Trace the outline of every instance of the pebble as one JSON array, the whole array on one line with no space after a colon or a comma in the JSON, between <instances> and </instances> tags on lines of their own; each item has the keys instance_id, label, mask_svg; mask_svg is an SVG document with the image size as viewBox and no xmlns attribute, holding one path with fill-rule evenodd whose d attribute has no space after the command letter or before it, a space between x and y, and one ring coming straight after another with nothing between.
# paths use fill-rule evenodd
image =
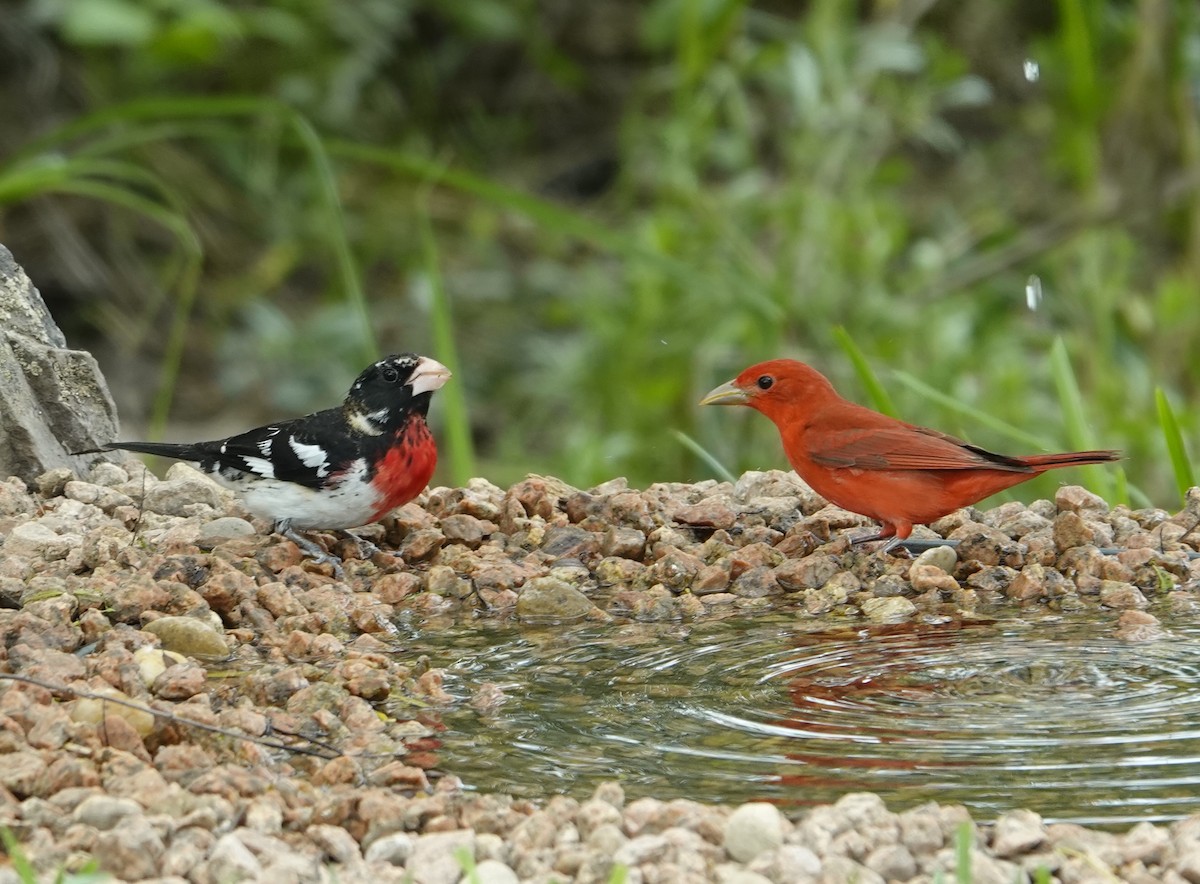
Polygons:
<instances>
[{"instance_id":1,"label":"pebble","mask_svg":"<svg viewBox=\"0 0 1200 884\"><path fill-rule=\"evenodd\" d=\"M552 577L539 577L528 582L517 600L516 613L522 619L559 622L581 619L590 613L595 606L588 597L578 590L560 579Z\"/></svg>"},{"instance_id":2,"label":"pebble","mask_svg":"<svg viewBox=\"0 0 1200 884\"><path fill-rule=\"evenodd\" d=\"M198 545L201 549L210 550L222 543L232 540L251 537L256 533L252 524L243 518L227 516L207 521L202 525L199 532Z\"/></svg>"},{"instance_id":3,"label":"pebble","mask_svg":"<svg viewBox=\"0 0 1200 884\"><path fill-rule=\"evenodd\" d=\"M913 602L906 598L899 596L882 598L870 598L865 600L862 605L863 613L868 621L876 623L897 623L910 619L916 614L917 610Z\"/></svg>"},{"instance_id":4,"label":"pebble","mask_svg":"<svg viewBox=\"0 0 1200 884\"><path fill-rule=\"evenodd\" d=\"M748 803L737 808L726 823L724 833L724 848L733 859L743 863L749 862L765 852L779 848L783 842L783 817L774 805L763 803Z\"/></svg>"},{"instance_id":5,"label":"pebble","mask_svg":"<svg viewBox=\"0 0 1200 884\"><path fill-rule=\"evenodd\" d=\"M402 831L377 838L365 851L365 858L368 863L386 862L398 866L402 866L406 864L414 849L414 840L412 836Z\"/></svg>"},{"instance_id":6,"label":"pebble","mask_svg":"<svg viewBox=\"0 0 1200 884\"><path fill-rule=\"evenodd\" d=\"M194 617L174 616L166 616L151 621L142 626L143 630L158 636L166 650L199 659L219 660L229 656L229 648L224 638L209 624Z\"/></svg>"},{"instance_id":7,"label":"pebble","mask_svg":"<svg viewBox=\"0 0 1200 884\"><path fill-rule=\"evenodd\" d=\"M142 808L138 803L130 799L98 794L90 796L77 806L71 815L75 821L102 831L113 829L125 818L142 814Z\"/></svg>"},{"instance_id":8,"label":"pebble","mask_svg":"<svg viewBox=\"0 0 1200 884\"><path fill-rule=\"evenodd\" d=\"M996 855L1002 858L1009 858L1026 853L1043 844L1047 839L1042 817L1030 810L1015 810L1002 815L996 820L993 834L992 847Z\"/></svg>"},{"instance_id":9,"label":"pebble","mask_svg":"<svg viewBox=\"0 0 1200 884\"><path fill-rule=\"evenodd\" d=\"M478 863L475 867L473 875L464 874L459 880L459 884L518 884L519 879L515 872L501 861L489 859Z\"/></svg>"},{"instance_id":10,"label":"pebble","mask_svg":"<svg viewBox=\"0 0 1200 884\"><path fill-rule=\"evenodd\" d=\"M913 562L913 567L931 567L948 574L952 574L958 561L958 554L953 546L938 546L926 550L916 557Z\"/></svg>"},{"instance_id":11,"label":"pebble","mask_svg":"<svg viewBox=\"0 0 1200 884\"><path fill-rule=\"evenodd\" d=\"M415 881L421 884L457 884L464 871L456 855L460 851L465 851L467 855L473 857L475 848L475 832L468 830L421 834L414 840L412 853L406 865L406 869Z\"/></svg>"}]
</instances>

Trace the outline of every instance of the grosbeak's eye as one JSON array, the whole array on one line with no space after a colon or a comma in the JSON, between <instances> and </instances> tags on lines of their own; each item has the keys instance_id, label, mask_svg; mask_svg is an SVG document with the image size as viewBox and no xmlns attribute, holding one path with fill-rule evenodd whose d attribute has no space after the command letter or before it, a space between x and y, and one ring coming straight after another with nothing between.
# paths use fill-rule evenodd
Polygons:
<instances>
[{"instance_id":1,"label":"grosbeak's eye","mask_svg":"<svg viewBox=\"0 0 1200 884\"><path fill-rule=\"evenodd\" d=\"M382 369L382 376L385 382L391 384L396 383L399 379L399 374L396 369L390 366L388 366Z\"/></svg>"},{"instance_id":2,"label":"grosbeak's eye","mask_svg":"<svg viewBox=\"0 0 1200 884\"><path fill-rule=\"evenodd\" d=\"M756 384L760 390L765 390L770 389L776 380L770 375L762 375L757 379Z\"/></svg>"}]
</instances>

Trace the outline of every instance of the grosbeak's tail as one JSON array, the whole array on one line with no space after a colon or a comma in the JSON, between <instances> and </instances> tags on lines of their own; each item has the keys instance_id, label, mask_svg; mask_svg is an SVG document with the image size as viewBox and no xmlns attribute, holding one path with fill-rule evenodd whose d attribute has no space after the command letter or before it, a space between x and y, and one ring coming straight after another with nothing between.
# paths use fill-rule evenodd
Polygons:
<instances>
[{"instance_id":1,"label":"grosbeak's tail","mask_svg":"<svg viewBox=\"0 0 1200 884\"><path fill-rule=\"evenodd\" d=\"M199 460L203 458L203 453L198 446L189 444L159 443L150 442L113 442L105 446L103 450L121 449L168 458L182 460Z\"/></svg>"}]
</instances>

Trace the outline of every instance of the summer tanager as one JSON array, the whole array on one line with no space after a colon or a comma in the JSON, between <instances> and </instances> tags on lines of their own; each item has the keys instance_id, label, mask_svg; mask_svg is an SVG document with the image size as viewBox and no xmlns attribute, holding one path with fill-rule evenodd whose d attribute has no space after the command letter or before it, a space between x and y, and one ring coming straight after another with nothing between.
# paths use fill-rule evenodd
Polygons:
<instances>
[{"instance_id":1,"label":"summer tanager","mask_svg":"<svg viewBox=\"0 0 1200 884\"><path fill-rule=\"evenodd\" d=\"M881 531L858 541L892 538L885 551L909 537L915 524L925 524L1053 468L1117 461L1120 452L1104 450L1013 457L994 453L937 431L905 423L843 399L823 375L800 361L778 359L750 366L733 380L712 390L699 404L746 405L766 415L777 425L787 458L800 477L816 492L840 507L881 522Z\"/></svg>"}]
</instances>

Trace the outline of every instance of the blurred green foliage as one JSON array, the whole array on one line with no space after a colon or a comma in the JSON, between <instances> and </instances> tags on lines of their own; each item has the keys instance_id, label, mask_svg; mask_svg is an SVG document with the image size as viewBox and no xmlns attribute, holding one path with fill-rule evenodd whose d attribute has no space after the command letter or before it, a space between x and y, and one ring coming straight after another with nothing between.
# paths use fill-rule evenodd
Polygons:
<instances>
[{"instance_id":1,"label":"blurred green foliage","mask_svg":"<svg viewBox=\"0 0 1200 884\"><path fill-rule=\"evenodd\" d=\"M1200 425L1200 194L1200 10L1185 0L1005 0L754 3L737 0L628 0L599 4L533 0L29 0L0 22L6 132L0 132L0 238L31 273L75 343L98 353L130 421L141 411L157 426L211 419L224 428L329 404L377 350L424 350L453 365L458 393L435 402L447 483L478 472L503 485L533 470L585 486L621 474L637 485L785 465L773 428L758 416L695 407L699 395L754 361L786 355L812 362L849 397L1007 452L1094 444L1125 449L1124 472L1082 474L1109 496L1172 507ZM1021 494L1051 494L1057 475Z\"/></svg>"}]
</instances>

